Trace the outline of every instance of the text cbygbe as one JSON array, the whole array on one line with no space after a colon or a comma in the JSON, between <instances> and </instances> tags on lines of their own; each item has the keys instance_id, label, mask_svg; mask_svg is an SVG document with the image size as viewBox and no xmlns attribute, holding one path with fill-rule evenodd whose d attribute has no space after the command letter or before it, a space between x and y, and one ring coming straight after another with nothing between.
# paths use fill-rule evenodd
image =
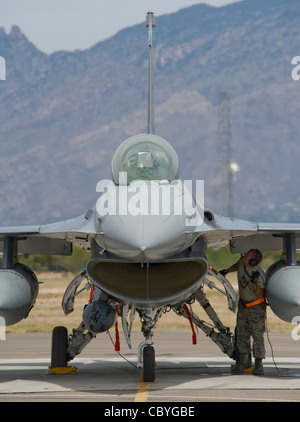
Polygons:
<instances>
[{"instance_id":1,"label":"text cbygbe","mask_svg":"<svg viewBox=\"0 0 300 422\"><path fill-rule=\"evenodd\" d=\"M179 416L181 417L186 416L195 416L194 411L195 411L194 407L183 407L179 406L169 407L153 406L148 409L148 415L151 416L159 417L172 416Z\"/></svg>"}]
</instances>

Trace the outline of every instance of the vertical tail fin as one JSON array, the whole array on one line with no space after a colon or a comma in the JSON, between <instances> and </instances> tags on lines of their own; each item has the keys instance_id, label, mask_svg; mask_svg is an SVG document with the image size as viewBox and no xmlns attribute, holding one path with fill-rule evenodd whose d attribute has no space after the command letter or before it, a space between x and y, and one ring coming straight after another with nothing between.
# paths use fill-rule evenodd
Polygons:
<instances>
[{"instance_id":1,"label":"vertical tail fin","mask_svg":"<svg viewBox=\"0 0 300 422\"><path fill-rule=\"evenodd\" d=\"M155 26L155 16L151 10L147 13L146 20L146 27L148 27L148 124L147 129L149 134L154 134L155 130L154 125L154 109L153 86L153 72L152 49L152 30Z\"/></svg>"}]
</instances>

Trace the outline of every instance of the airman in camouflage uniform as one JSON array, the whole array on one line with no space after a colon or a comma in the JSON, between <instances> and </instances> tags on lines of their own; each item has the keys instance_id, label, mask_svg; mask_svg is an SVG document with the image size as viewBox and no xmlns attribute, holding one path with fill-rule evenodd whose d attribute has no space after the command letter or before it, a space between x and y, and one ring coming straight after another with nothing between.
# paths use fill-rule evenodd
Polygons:
<instances>
[{"instance_id":1,"label":"airman in camouflage uniform","mask_svg":"<svg viewBox=\"0 0 300 422\"><path fill-rule=\"evenodd\" d=\"M262 259L262 255L260 251L256 249L250 249L247 253L243 255L239 261L231 267L220 272L224 275L230 272L237 271L238 275L239 299L236 330L237 346L240 355L236 367L232 369L232 374L241 374L245 369L249 367L249 353L251 357L251 346L250 339L253 338L253 355L255 359L255 367L252 373L255 375L263 375L264 372L262 362L265 357L264 335L265 329L266 306L265 299L265 274L262 269L258 266Z\"/></svg>"}]
</instances>

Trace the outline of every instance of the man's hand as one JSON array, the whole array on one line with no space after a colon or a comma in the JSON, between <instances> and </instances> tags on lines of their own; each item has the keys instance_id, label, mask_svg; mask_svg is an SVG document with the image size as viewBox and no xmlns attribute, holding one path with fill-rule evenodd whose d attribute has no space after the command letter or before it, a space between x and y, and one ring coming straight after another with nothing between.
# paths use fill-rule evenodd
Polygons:
<instances>
[{"instance_id":1,"label":"man's hand","mask_svg":"<svg viewBox=\"0 0 300 422\"><path fill-rule=\"evenodd\" d=\"M257 297L260 298L264 298L265 296L265 289L261 288L257 283L254 283L253 286L254 291Z\"/></svg>"}]
</instances>

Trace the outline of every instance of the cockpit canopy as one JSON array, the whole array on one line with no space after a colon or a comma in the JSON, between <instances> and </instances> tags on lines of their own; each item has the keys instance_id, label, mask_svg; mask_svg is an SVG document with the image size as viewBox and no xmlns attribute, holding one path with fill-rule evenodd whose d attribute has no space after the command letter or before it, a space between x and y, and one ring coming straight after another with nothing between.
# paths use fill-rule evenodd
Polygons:
<instances>
[{"instance_id":1,"label":"cockpit canopy","mask_svg":"<svg viewBox=\"0 0 300 422\"><path fill-rule=\"evenodd\" d=\"M120 145L114 154L112 161L112 177L115 184L123 184L123 181L119 180L121 172L127 172L127 184L134 180L167 180L170 182L178 178L179 168L178 161L178 157L174 149L167 141L160 137L152 134L140 134L129 138Z\"/></svg>"}]
</instances>

